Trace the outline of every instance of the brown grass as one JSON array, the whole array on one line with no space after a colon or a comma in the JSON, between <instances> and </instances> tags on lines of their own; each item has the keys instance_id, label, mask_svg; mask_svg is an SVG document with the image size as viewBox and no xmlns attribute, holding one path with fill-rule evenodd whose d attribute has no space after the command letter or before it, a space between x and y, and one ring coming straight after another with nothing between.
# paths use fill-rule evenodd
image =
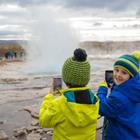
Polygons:
<instances>
[{"instance_id":1,"label":"brown grass","mask_svg":"<svg viewBox=\"0 0 140 140\"><path fill-rule=\"evenodd\" d=\"M25 50L24 50L22 45L18 44L0 44L0 57L3 57L5 53L9 51L13 51L18 53L23 52L25 52Z\"/></svg>"}]
</instances>

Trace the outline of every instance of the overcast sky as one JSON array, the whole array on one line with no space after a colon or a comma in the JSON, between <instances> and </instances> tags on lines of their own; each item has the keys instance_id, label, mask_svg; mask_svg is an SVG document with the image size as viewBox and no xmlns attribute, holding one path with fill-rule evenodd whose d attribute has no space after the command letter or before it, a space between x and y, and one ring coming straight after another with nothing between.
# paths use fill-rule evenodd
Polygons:
<instances>
[{"instance_id":1,"label":"overcast sky","mask_svg":"<svg viewBox=\"0 0 140 140\"><path fill-rule=\"evenodd\" d=\"M49 16L51 16L55 18L58 17L66 18L73 17L82 17L80 16L87 17L93 16L110 17L123 17L127 16L134 17L139 17L140 13L140 0L0 0L0 39L10 39L14 38L19 39L27 39L31 37L32 37L32 29L31 27L40 20L40 21L44 21L44 18L49 18ZM50 11L52 12L50 15Z\"/></svg>"},{"instance_id":2,"label":"overcast sky","mask_svg":"<svg viewBox=\"0 0 140 140\"><path fill-rule=\"evenodd\" d=\"M123 10L128 10L133 8L138 10L140 6L140 1L138 0L2 0L0 1L1 5L4 4L17 4L24 7L28 6L37 5L46 4L50 4L63 5L64 7L71 8L79 9L79 8L83 9L81 8L106 8L112 10L118 11L122 10L125 11Z\"/></svg>"}]
</instances>

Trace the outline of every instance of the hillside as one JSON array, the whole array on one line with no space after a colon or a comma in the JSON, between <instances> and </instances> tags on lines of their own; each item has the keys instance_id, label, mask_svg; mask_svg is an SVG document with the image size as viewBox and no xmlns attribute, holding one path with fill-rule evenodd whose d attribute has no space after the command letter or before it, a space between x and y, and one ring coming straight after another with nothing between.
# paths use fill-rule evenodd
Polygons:
<instances>
[{"instance_id":1,"label":"hillside","mask_svg":"<svg viewBox=\"0 0 140 140\"><path fill-rule=\"evenodd\" d=\"M11 51L13 51L17 53L17 54L21 53L25 53L24 47L25 45L23 43L19 44L21 43L14 41L16 40L9 41L11 40L6 41L2 40L0 40L0 57L4 57L6 52Z\"/></svg>"},{"instance_id":2,"label":"hillside","mask_svg":"<svg viewBox=\"0 0 140 140\"><path fill-rule=\"evenodd\" d=\"M120 41L115 42L111 41L105 42L99 42L93 41L95 42L82 42L81 41L80 46L86 49L90 54L95 55L110 54L118 54L118 55L126 53L131 53L131 52L136 50L140 50L140 41L122 41L118 42Z\"/></svg>"}]
</instances>

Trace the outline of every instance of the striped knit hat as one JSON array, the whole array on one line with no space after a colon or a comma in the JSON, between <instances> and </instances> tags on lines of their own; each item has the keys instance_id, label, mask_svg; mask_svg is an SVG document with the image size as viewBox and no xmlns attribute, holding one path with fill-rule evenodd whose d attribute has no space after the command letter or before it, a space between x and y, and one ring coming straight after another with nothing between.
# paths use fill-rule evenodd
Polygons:
<instances>
[{"instance_id":1,"label":"striped knit hat","mask_svg":"<svg viewBox=\"0 0 140 140\"><path fill-rule=\"evenodd\" d=\"M63 65L62 71L62 75L63 81L67 84L69 84L73 86L83 86L87 85L90 79L90 65L88 61L87 60L87 56L86 51L80 48L74 51L74 56L67 59Z\"/></svg>"},{"instance_id":2,"label":"striped knit hat","mask_svg":"<svg viewBox=\"0 0 140 140\"><path fill-rule=\"evenodd\" d=\"M131 75L133 78L138 72L139 74L139 69L140 55L140 51L135 51L131 54L133 55L124 55L120 56L114 64L114 68L121 68L128 72L130 76Z\"/></svg>"}]
</instances>

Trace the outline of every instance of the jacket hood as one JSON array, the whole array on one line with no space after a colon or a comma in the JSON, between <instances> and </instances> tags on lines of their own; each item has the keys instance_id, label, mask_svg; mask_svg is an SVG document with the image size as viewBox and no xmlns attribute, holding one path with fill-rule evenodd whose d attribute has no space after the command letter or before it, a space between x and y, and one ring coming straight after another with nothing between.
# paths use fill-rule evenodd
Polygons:
<instances>
[{"instance_id":1,"label":"jacket hood","mask_svg":"<svg viewBox=\"0 0 140 140\"><path fill-rule=\"evenodd\" d=\"M62 110L65 116L74 126L79 127L83 127L89 124L97 122L99 106L99 101L96 101L96 103L87 104L83 104L70 101L68 101L69 99L65 96L62 96L63 97L65 101L64 102L65 105L62 105ZM71 89L69 89L69 94L72 95L72 91L75 90L83 90L83 88L73 88ZM71 95L71 98L74 98L74 96L72 97ZM63 94L64 95L65 91L66 92L65 90ZM93 93L93 92L91 93L95 96ZM84 88L84 89L88 89L86 88Z\"/></svg>"},{"instance_id":2,"label":"jacket hood","mask_svg":"<svg viewBox=\"0 0 140 140\"><path fill-rule=\"evenodd\" d=\"M132 100L136 102L140 102L140 76L138 73L137 75L129 80L128 80L120 85L119 84L118 89L121 93L125 93L123 94Z\"/></svg>"}]
</instances>

